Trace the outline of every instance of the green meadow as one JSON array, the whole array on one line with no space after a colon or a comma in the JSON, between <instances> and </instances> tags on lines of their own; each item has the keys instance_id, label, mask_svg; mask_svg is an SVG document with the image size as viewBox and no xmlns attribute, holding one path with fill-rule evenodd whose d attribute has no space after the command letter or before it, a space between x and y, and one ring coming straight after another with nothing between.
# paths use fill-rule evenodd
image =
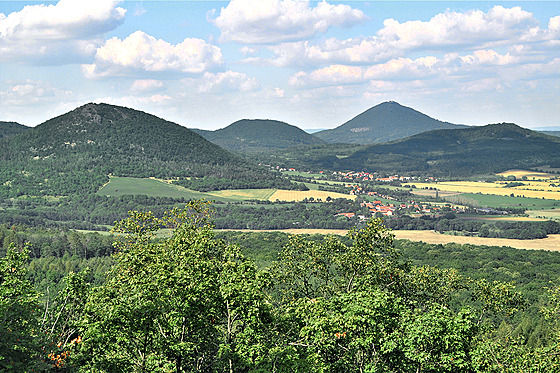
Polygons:
<instances>
[{"instance_id":1,"label":"green meadow","mask_svg":"<svg viewBox=\"0 0 560 373\"><path fill-rule=\"evenodd\" d=\"M498 208L523 208L529 210L544 210L560 208L560 201L556 200L532 198L518 197L504 196L473 193L464 193L457 195L444 197L446 201L479 207Z\"/></svg>"},{"instance_id":2,"label":"green meadow","mask_svg":"<svg viewBox=\"0 0 560 373\"><path fill-rule=\"evenodd\" d=\"M97 192L97 195L117 197L124 195L146 195L152 197L163 197L193 199L200 199L204 198L208 200L212 200L224 202L231 202L238 201L238 199L217 196L192 190L156 179L152 179L125 177L110 177L110 181Z\"/></svg>"}]
</instances>

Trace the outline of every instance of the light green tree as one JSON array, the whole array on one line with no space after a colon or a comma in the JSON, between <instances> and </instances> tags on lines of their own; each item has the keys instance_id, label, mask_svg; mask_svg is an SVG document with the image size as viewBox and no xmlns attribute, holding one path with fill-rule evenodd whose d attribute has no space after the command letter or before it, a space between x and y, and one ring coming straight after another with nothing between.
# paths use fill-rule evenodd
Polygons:
<instances>
[{"instance_id":1,"label":"light green tree","mask_svg":"<svg viewBox=\"0 0 560 373\"><path fill-rule=\"evenodd\" d=\"M149 213L131 212L129 218L117 223L113 231L122 235L117 244L116 264L109 273L107 283L93 290L86 306L86 316L83 321L83 338L76 358L84 371L109 372L164 372L219 371L240 372L263 363L262 359L266 354L266 339L262 338L270 320L270 304L263 290L269 283L269 276L241 255L238 248L215 239L208 220L209 210L204 202L192 202L183 209L174 209L160 219Z\"/></svg>"}]
</instances>

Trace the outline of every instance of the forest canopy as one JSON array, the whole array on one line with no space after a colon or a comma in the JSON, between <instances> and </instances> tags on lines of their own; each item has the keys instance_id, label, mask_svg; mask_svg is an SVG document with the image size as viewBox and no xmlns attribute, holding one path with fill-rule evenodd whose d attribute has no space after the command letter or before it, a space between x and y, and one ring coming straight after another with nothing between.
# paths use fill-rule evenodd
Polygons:
<instances>
[{"instance_id":1,"label":"forest canopy","mask_svg":"<svg viewBox=\"0 0 560 373\"><path fill-rule=\"evenodd\" d=\"M114 262L104 283L93 286L88 270L66 276L66 286L47 307L25 277L25 263L28 253L11 246L0 262L0 366L4 371L133 372L378 372L509 372L530 371L557 372L560 365L559 287L552 287L548 304L542 304L542 313L550 336L544 345L530 346L521 338L512 338L515 316L526 307L526 301L512 284L464 277L455 270L413 265L402 258L393 241L393 236L380 220L370 220L364 229L352 232L348 241L331 236L316 241L293 235L270 268L261 269L241 254L240 248L214 237L208 204L195 200L182 209L175 208L160 216L147 212L130 212L128 218L117 223L112 231L116 234ZM171 233L162 236L162 227Z\"/></svg>"}]
</instances>

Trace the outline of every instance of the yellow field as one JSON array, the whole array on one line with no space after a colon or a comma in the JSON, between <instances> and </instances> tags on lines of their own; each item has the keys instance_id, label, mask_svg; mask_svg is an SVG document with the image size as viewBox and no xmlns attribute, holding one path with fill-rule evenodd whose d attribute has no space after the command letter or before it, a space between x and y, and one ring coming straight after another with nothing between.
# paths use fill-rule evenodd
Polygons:
<instances>
[{"instance_id":1,"label":"yellow field","mask_svg":"<svg viewBox=\"0 0 560 373\"><path fill-rule=\"evenodd\" d=\"M510 176L514 176L517 178L522 178L524 175L528 178L542 179L546 179L556 176L553 174L548 173L529 170L510 170L500 173L496 174L505 177Z\"/></svg>"},{"instance_id":2,"label":"yellow field","mask_svg":"<svg viewBox=\"0 0 560 373\"><path fill-rule=\"evenodd\" d=\"M442 234L432 231L404 230L393 230L396 239L405 239L413 241L419 241L432 244L443 244L450 243L495 246L507 246L519 249L555 251L560 251L560 235L549 235L549 237L542 239L527 240L505 239L478 237L456 236ZM321 234L325 235L329 234L345 236L348 232L347 230L313 229L285 229L283 230L246 230L256 232L272 232L276 231L291 234Z\"/></svg>"},{"instance_id":3,"label":"yellow field","mask_svg":"<svg viewBox=\"0 0 560 373\"><path fill-rule=\"evenodd\" d=\"M212 195L218 197L235 199L246 200L266 200L270 198L276 191L276 189L243 189L239 190L226 190L207 192L207 194Z\"/></svg>"},{"instance_id":4,"label":"yellow field","mask_svg":"<svg viewBox=\"0 0 560 373\"><path fill-rule=\"evenodd\" d=\"M543 239L523 240L495 238L456 236L442 234L432 231L402 230L396 230L392 232L395 234L396 239L405 239L413 241L420 241L432 244L442 244L451 243L496 246L508 246L520 249L557 251L560 251L560 235L549 235L549 237Z\"/></svg>"},{"instance_id":5,"label":"yellow field","mask_svg":"<svg viewBox=\"0 0 560 373\"><path fill-rule=\"evenodd\" d=\"M457 181L455 182L421 183L414 183L419 188L430 187L440 189L438 190L446 192L469 193L477 193L495 195L508 196L513 193L516 196L523 196L533 198L542 198L556 200L560 200L560 188L556 187L548 187L547 183L547 190L540 190L545 183L527 181L523 181L528 185L512 188L504 188L502 183L471 182L467 181ZM532 183L537 183L532 187Z\"/></svg>"},{"instance_id":6,"label":"yellow field","mask_svg":"<svg viewBox=\"0 0 560 373\"><path fill-rule=\"evenodd\" d=\"M290 202L313 198L316 200L320 199L325 202L329 195L332 199L339 198L343 198L355 200L356 196L344 194L333 192L322 191L316 190L302 191L282 190L278 190L267 199L273 202L277 200Z\"/></svg>"}]
</instances>

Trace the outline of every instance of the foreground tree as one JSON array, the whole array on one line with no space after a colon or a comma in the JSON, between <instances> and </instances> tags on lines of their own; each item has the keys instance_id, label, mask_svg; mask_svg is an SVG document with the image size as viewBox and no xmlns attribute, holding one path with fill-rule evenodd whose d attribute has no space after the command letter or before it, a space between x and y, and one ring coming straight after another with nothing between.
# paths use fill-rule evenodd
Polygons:
<instances>
[{"instance_id":1,"label":"foreground tree","mask_svg":"<svg viewBox=\"0 0 560 373\"><path fill-rule=\"evenodd\" d=\"M284 353L292 356L292 361L296 361L301 371L319 372L474 372L475 348L489 318L514 312L522 303L520 297L506 284L475 283L458 275L455 270L441 270L430 267L415 267L401 260L393 245L393 235L377 220L371 220L363 230L351 234L355 244L347 246L332 237L322 242L309 242L295 236L283 251L274 271L278 292L278 327L284 335ZM474 301L470 306L454 307L452 301L460 294L469 294Z\"/></svg>"},{"instance_id":2,"label":"foreground tree","mask_svg":"<svg viewBox=\"0 0 560 373\"><path fill-rule=\"evenodd\" d=\"M41 367L40 360L41 347L40 322L41 312L39 295L26 278L26 270L25 266L29 258L27 249L18 249L11 243L4 257L0 258L0 371L7 372L26 372Z\"/></svg>"},{"instance_id":3,"label":"foreground tree","mask_svg":"<svg viewBox=\"0 0 560 373\"><path fill-rule=\"evenodd\" d=\"M130 217L116 224L114 231L122 235L117 244L116 264L109 273L106 284L93 290L86 307L83 339L75 362L85 371L107 372L200 371L219 371L242 372L258 365L266 347L260 337L270 320L270 305L263 290L270 282L267 274L260 271L240 254L238 248L214 239L208 219L208 208L204 202L192 202L184 210L174 209L159 219L148 213L131 212ZM169 237L157 238L163 228L172 229Z\"/></svg>"}]
</instances>

